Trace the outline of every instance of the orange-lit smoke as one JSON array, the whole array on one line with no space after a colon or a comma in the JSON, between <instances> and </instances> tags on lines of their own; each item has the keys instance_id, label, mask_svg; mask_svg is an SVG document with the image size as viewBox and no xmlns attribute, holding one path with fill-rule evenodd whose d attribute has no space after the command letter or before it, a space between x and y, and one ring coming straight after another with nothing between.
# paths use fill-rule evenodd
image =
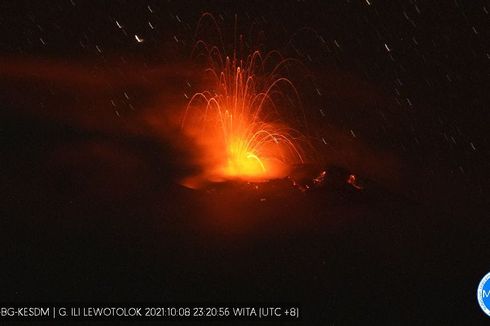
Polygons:
<instances>
[{"instance_id":1,"label":"orange-lit smoke","mask_svg":"<svg viewBox=\"0 0 490 326\"><path fill-rule=\"evenodd\" d=\"M209 89L194 94L190 99L184 114L181 127L185 135L191 138L199 151L200 164L204 172L197 178L203 178L209 181L220 181L234 179L250 181L263 181L287 176L291 165L304 162L303 136L299 131L286 125L286 118L292 111L301 112L302 108L297 90L291 81L280 74L287 66L290 60L284 58L276 51L262 55L260 51L255 51L243 59L238 59L235 52L232 57L223 58L217 47L211 47L201 41L197 43L208 57L209 66L205 71L210 77Z\"/></svg>"}]
</instances>

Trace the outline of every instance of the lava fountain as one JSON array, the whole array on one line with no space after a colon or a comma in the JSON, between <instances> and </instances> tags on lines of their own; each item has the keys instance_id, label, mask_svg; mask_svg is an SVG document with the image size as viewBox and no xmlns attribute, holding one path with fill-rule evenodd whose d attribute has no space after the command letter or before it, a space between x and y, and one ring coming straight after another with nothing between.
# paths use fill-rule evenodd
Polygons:
<instances>
[{"instance_id":1,"label":"lava fountain","mask_svg":"<svg viewBox=\"0 0 490 326\"><path fill-rule=\"evenodd\" d=\"M262 54L261 50L255 50L241 59L237 54L236 46L232 56L225 56L218 47L209 45L203 41L197 41L194 52L205 56L207 64L205 72L209 77L209 85L207 89L196 93L190 98L182 118L181 129L195 144L199 153L199 163L203 170L201 175L194 179L194 183L199 179L214 182L236 179L257 182L286 177L294 164L304 163L305 158L304 144L306 138L299 129L288 126L287 121L301 121L305 124L304 113L298 92L292 81L281 73L295 60L283 57L277 50Z\"/></svg>"}]
</instances>

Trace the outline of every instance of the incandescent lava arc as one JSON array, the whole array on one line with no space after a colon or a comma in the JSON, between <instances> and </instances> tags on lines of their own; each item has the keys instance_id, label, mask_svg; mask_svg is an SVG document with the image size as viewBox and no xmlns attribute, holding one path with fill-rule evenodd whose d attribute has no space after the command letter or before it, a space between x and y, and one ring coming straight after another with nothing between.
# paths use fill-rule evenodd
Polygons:
<instances>
[{"instance_id":1,"label":"incandescent lava arc","mask_svg":"<svg viewBox=\"0 0 490 326\"><path fill-rule=\"evenodd\" d=\"M185 185L194 186L202 182L216 182L228 180L241 180L257 182L286 177L293 165L304 162L306 137L298 129L287 126L288 116L298 115L305 117L298 92L291 80L281 74L293 60L285 58L276 50L263 54L258 50L252 51L244 58L238 57L236 48L231 56L224 56L218 47L209 45L203 41L197 41L195 50L206 57L207 65L205 72L210 78L209 87L193 95L189 100L182 119L181 128L185 136L191 139L197 149L202 173L185 181Z\"/></svg>"}]
</instances>

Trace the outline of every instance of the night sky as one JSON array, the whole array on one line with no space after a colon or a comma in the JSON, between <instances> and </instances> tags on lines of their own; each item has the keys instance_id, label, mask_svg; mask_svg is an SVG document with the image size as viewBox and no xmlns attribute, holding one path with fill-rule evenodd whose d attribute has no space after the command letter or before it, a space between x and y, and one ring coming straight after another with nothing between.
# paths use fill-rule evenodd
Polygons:
<instances>
[{"instance_id":1,"label":"night sky","mask_svg":"<svg viewBox=\"0 0 490 326\"><path fill-rule=\"evenodd\" d=\"M380 321L443 324L460 321L471 325L486 320L475 299L478 282L490 269L488 233L488 152L490 35L488 30L490 5L484 1L215 1L3 1L0 5L0 125L1 157L0 242L1 246L0 301L5 302L299 302L306 323L345 324ZM177 116L192 95L205 85L200 62L190 55L198 37L216 43L220 37L208 29L196 34L197 23L204 13L212 13L221 31L225 50L232 54L237 34L242 36L245 49L276 50L301 62L307 74L292 72L305 109L309 137L315 152L306 173L259 185L230 181L195 190L182 187L179 181L197 168L189 162L195 153L180 138L167 116ZM328 181L309 192L292 185L314 176L325 169ZM362 191L343 181L350 173L362 181Z\"/></svg>"}]
</instances>

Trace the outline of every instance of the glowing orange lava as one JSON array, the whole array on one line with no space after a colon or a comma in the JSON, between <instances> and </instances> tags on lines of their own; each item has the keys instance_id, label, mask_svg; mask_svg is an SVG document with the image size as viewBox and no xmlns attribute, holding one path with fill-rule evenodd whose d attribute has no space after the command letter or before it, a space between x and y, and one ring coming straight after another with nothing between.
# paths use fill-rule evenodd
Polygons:
<instances>
[{"instance_id":1,"label":"glowing orange lava","mask_svg":"<svg viewBox=\"0 0 490 326\"><path fill-rule=\"evenodd\" d=\"M238 59L235 51L233 57L223 58L218 48L200 41L196 45L202 47L210 65L206 70L211 78L209 89L195 94L189 100L182 122L182 130L193 139L200 152L200 164L203 169L204 178L210 181L219 181L233 179L240 179L248 181L263 181L287 176L291 165L303 162L303 151L300 144L304 137L301 133L285 124L287 114L294 110L301 112L301 103L296 89L291 81L280 74L291 60L285 59L276 51L267 53L264 57L258 49L244 59ZM272 67L268 73L267 67ZM276 60L277 64L272 63Z\"/></svg>"}]
</instances>

